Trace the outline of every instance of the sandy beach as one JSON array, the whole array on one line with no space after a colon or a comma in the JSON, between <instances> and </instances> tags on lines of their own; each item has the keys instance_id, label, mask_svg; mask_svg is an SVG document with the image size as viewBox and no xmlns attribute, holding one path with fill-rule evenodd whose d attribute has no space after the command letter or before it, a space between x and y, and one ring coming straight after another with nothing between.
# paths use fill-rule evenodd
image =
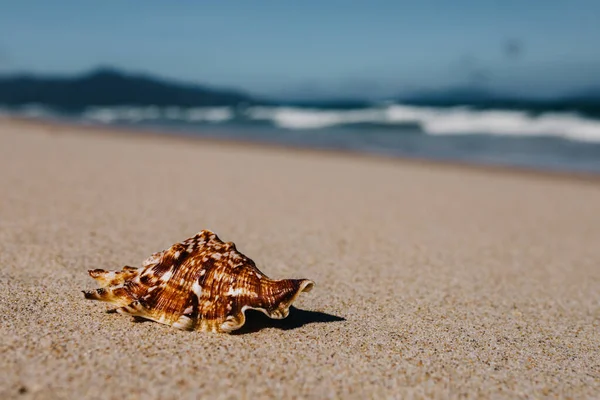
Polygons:
<instances>
[{"instance_id":1,"label":"sandy beach","mask_svg":"<svg viewBox=\"0 0 600 400\"><path fill-rule=\"evenodd\" d=\"M600 180L383 159L116 132L2 119L0 128L0 398L81 399L310 398L592 398L600 396ZM146 257L204 229L211 229L256 261L259 268L273 278L310 278L317 283L312 292L301 295L288 319L275 322L258 313L248 313L248 325L235 335L180 331L154 322L134 322L126 316L106 313L107 304L83 300L82 290L97 287L86 271L93 268L119 269L124 265L138 266Z\"/></svg>"}]
</instances>

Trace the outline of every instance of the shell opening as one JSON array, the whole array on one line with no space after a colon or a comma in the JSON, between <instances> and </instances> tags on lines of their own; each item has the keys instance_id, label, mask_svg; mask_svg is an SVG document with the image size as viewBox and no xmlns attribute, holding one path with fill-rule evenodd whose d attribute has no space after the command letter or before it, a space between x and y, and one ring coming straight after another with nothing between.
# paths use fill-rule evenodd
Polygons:
<instances>
[{"instance_id":1,"label":"shell opening","mask_svg":"<svg viewBox=\"0 0 600 400\"><path fill-rule=\"evenodd\" d=\"M300 286L300 288L299 292L310 292L313 288L315 285L315 283L313 281L309 280L304 280Z\"/></svg>"}]
</instances>

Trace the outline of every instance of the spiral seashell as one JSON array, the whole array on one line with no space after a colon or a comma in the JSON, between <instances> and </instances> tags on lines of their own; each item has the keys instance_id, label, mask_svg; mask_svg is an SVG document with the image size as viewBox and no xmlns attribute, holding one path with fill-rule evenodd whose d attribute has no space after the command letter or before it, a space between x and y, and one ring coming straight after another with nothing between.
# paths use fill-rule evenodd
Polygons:
<instances>
[{"instance_id":1,"label":"spiral seashell","mask_svg":"<svg viewBox=\"0 0 600 400\"><path fill-rule=\"evenodd\" d=\"M314 285L313 281L305 279L294 279L272 280L260 271L252 260L238 251L233 243L221 241L216 234L208 230L203 230L193 237L172 246L166 250L152 255L138 268L126 266L120 271L108 271L101 269L90 270L88 274L98 282L101 288L83 292L86 299L110 302L118 306L114 312L144 318L181 329L220 332L230 332L242 327L245 322L245 311L249 309L259 310L271 318L280 319L287 317L291 305L301 293L310 291Z\"/></svg>"}]
</instances>

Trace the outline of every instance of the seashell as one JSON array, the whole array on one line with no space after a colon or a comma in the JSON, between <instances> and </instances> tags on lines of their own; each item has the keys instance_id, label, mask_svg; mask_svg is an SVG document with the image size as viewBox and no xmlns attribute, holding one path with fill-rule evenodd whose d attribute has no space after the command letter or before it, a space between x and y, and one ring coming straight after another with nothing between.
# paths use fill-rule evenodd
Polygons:
<instances>
[{"instance_id":1,"label":"seashell","mask_svg":"<svg viewBox=\"0 0 600 400\"><path fill-rule=\"evenodd\" d=\"M245 310L250 309L259 310L275 320L288 317L290 306L302 292L309 292L313 287L315 282L305 279L294 279L272 280L260 271L252 260L238 251L232 242L224 243L212 231L204 230L193 237L172 246L167 250L151 255L138 269L126 266L120 271L108 271L101 269L90 270L88 274L100 284L101 288L83 292L86 299L105 301L118 305L115 312L151 320L185 330L228 332L241 328L245 322Z\"/></svg>"}]
</instances>

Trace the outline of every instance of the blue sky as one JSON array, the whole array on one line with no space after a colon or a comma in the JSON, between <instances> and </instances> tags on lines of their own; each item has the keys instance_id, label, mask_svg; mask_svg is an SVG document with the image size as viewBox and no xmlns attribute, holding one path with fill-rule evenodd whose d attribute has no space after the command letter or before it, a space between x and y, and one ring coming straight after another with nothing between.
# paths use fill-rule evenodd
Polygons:
<instances>
[{"instance_id":1,"label":"blue sky","mask_svg":"<svg viewBox=\"0 0 600 400\"><path fill-rule=\"evenodd\" d=\"M384 96L425 88L445 87L470 83L496 90L544 95L600 85L600 1L594 0L441 0L437 1L287 0L204 1L62 0L0 0L0 70L4 72L25 71L52 73L73 73L104 65L200 83L240 88L256 93L280 96Z\"/></svg>"}]
</instances>

